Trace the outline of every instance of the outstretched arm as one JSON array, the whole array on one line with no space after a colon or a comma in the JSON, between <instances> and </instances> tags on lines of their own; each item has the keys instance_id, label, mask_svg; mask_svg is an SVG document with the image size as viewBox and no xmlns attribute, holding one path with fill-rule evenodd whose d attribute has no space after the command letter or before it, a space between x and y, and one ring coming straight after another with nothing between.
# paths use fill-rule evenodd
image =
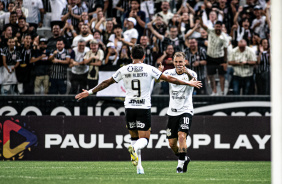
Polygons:
<instances>
[{"instance_id":1,"label":"outstretched arm","mask_svg":"<svg viewBox=\"0 0 282 184\"><path fill-rule=\"evenodd\" d=\"M197 81L191 80L187 82L180 80L169 75L166 75L162 74L160 78L160 79L174 84L181 85L188 85L193 87L200 88L202 87L202 85L201 81Z\"/></svg>"},{"instance_id":2,"label":"outstretched arm","mask_svg":"<svg viewBox=\"0 0 282 184\"><path fill-rule=\"evenodd\" d=\"M88 91L83 89L83 92L80 93L75 96L75 99L80 100L87 97L92 94L102 90L106 88L112 84L116 82L114 80L112 77L110 78L106 80L105 80L99 84L95 87L91 89Z\"/></svg>"}]
</instances>

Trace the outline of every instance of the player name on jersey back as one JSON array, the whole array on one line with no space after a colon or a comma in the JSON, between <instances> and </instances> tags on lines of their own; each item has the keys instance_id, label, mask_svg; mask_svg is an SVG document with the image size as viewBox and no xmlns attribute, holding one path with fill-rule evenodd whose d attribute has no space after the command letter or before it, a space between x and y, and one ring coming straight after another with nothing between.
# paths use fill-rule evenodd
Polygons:
<instances>
[{"instance_id":1,"label":"player name on jersey back","mask_svg":"<svg viewBox=\"0 0 282 184\"><path fill-rule=\"evenodd\" d=\"M125 103L124 101L125 108L132 108L149 109L151 106L151 84L153 79L159 79L162 73L157 69L156 68L146 64L140 63L136 64L130 64L121 68L113 75L113 79L117 82L121 80L123 80L126 92Z\"/></svg>"}]
</instances>

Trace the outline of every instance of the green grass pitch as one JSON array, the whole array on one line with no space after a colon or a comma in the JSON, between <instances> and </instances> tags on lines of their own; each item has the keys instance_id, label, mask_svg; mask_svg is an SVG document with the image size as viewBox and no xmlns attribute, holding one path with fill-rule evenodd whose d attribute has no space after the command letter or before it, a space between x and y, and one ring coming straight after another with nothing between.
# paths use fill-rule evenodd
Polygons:
<instances>
[{"instance_id":1,"label":"green grass pitch","mask_svg":"<svg viewBox=\"0 0 282 184\"><path fill-rule=\"evenodd\" d=\"M0 184L31 184L36 183L41 184L58 184L62 183L71 184L85 184L89 183L98 184L105 184L109 183L116 184L123 184L127 183L136 184L158 184L175 184L179 183L184 184L242 184L246 183L249 184L264 184L271 183L271 166L270 162L256 162L234 161L191 161L188 167L188 172L183 174L177 174L176 169L177 161L143 161L142 164L145 171L145 175L136 175L136 168L132 165L130 161L126 162L122 161L118 162L59 162L23 161L5 161L0 163Z\"/></svg>"}]
</instances>

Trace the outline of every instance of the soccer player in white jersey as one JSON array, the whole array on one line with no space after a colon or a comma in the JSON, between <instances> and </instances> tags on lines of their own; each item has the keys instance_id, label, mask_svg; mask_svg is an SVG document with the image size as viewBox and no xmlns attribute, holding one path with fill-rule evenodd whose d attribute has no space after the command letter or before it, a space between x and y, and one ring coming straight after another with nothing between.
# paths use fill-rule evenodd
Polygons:
<instances>
[{"instance_id":1,"label":"soccer player in white jersey","mask_svg":"<svg viewBox=\"0 0 282 184\"><path fill-rule=\"evenodd\" d=\"M154 79L158 79L180 85L188 85L194 87L200 88L202 85L200 81L193 81L185 80L187 81L180 80L174 77L170 76L163 75L161 71L149 65L143 63L144 58L145 60L145 55L143 47L139 45L135 45L131 51L131 56L133 63L122 67L110 78L97 85L97 86L88 91L83 89L83 92L74 97L79 100L99 91L104 89L110 85L116 82L123 80L126 91L126 95L124 104L125 106L126 121L127 127L131 136L131 146L128 147L128 150L131 156L133 165L137 167L137 174L144 174L144 170L141 164L141 149L147 146L150 137L151 123L151 81Z\"/></svg>"},{"instance_id":2,"label":"soccer player in white jersey","mask_svg":"<svg viewBox=\"0 0 282 184\"><path fill-rule=\"evenodd\" d=\"M175 84L169 83L169 90L170 98L169 107L167 112L168 116L167 135L168 141L169 139L169 144L172 150L178 157L178 165L176 169L177 173L182 173L187 171L187 166L190 161L190 157L186 156L187 152L186 138L189 134L192 121L193 112L193 108L192 97L194 87L192 86ZM164 74L168 76L172 76L180 80L185 81L197 81L197 73L185 67L185 54L182 52L176 52L174 56L173 65L174 63L175 68L164 71ZM177 141L179 142L179 146L177 145Z\"/></svg>"}]
</instances>

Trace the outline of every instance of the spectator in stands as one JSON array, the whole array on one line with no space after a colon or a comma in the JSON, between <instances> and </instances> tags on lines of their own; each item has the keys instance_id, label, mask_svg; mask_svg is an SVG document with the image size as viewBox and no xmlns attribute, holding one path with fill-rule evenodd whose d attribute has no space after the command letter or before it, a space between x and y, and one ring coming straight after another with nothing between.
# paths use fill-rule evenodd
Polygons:
<instances>
[{"instance_id":1,"label":"spectator in stands","mask_svg":"<svg viewBox=\"0 0 282 184\"><path fill-rule=\"evenodd\" d=\"M90 22L92 32L96 32L94 31L98 29L96 29L96 24L98 24L98 22L102 21L99 26L100 31L101 30L105 30L105 24L106 18L104 16L103 11L98 11L97 14L97 18L95 17L92 18Z\"/></svg>"},{"instance_id":2,"label":"spectator in stands","mask_svg":"<svg viewBox=\"0 0 282 184\"><path fill-rule=\"evenodd\" d=\"M102 11L104 7L104 0L87 0L88 10L89 10L88 13L89 11L89 16L91 16L95 17L94 14L96 14L96 18L97 16L96 12L98 8L100 12L101 11Z\"/></svg>"},{"instance_id":3,"label":"spectator in stands","mask_svg":"<svg viewBox=\"0 0 282 184\"><path fill-rule=\"evenodd\" d=\"M208 34L206 30L202 28L200 29L201 37L199 38L197 38L198 46L201 47L205 48L207 51L208 39Z\"/></svg>"},{"instance_id":4,"label":"spectator in stands","mask_svg":"<svg viewBox=\"0 0 282 184\"><path fill-rule=\"evenodd\" d=\"M256 18L252 21L251 30L252 28L253 32L258 34L260 38L266 38L265 27L265 26L267 22L266 16L262 16L262 7L257 5L257 6L254 7L254 14Z\"/></svg>"},{"instance_id":5,"label":"spectator in stands","mask_svg":"<svg viewBox=\"0 0 282 184\"><path fill-rule=\"evenodd\" d=\"M206 84L207 86L207 78L206 63L207 65L206 58L206 51L204 48L198 47L198 44L196 39L195 38L191 38L190 40L189 38L189 49L188 47L185 51L186 59L187 59L191 69L197 73L197 80L201 81L202 83L202 88L198 89L199 88L195 89L196 93L196 94L203 95L207 95Z\"/></svg>"},{"instance_id":6,"label":"spectator in stands","mask_svg":"<svg viewBox=\"0 0 282 184\"><path fill-rule=\"evenodd\" d=\"M24 38L23 46L20 48L19 49L21 53L21 60L19 65L16 69L16 73L18 84L18 90L19 94L34 94L34 80L35 76L34 76L32 71L34 70L33 65L30 61L31 61L32 55L32 47L33 49L32 43L32 39L31 35L27 34Z\"/></svg>"},{"instance_id":7,"label":"spectator in stands","mask_svg":"<svg viewBox=\"0 0 282 184\"><path fill-rule=\"evenodd\" d=\"M27 19L26 19L30 26L32 24L35 28L36 31L37 27L42 27L44 18L44 9L43 5L42 0L23 0L23 7L28 9L28 12ZM40 13L40 18L39 20L38 13L39 11Z\"/></svg>"},{"instance_id":8,"label":"spectator in stands","mask_svg":"<svg viewBox=\"0 0 282 184\"><path fill-rule=\"evenodd\" d=\"M81 8L80 8L75 4L77 4L77 0L68 0L68 4L67 7L64 8L62 12L62 16L61 19L63 22L67 21L67 22L72 24L74 26L72 27L77 27L79 21L81 17L82 12L83 12Z\"/></svg>"},{"instance_id":9,"label":"spectator in stands","mask_svg":"<svg viewBox=\"0 0 282 184\"><path fill-rule=\"evenodd\" d=\"M28 34L28 27L26 22L26 18L22 16L18 18L18 22L19 32L20 33L22 38L26 35Z\"/></svg>"},{"instance_id":10,"label":"spectator in stands","mask_svg":"<svg viewBox=\"0 0 282 184\"><path fill-rule=\"evenodd\" d=\"M253 78L253 71L255 64L256 66L257 60L256 56L254 53L251 48L248 47L246 41L242 40L238 42L238 47L234 48L228 64L232 66L234 70L233 77L233 91L235 95L240 95L240 90L242 86L244 96L245 95L248 95L250 90L251 85Z\"/></svg>"},{"instance_id":11,"label":"spectator in stands","mask_svg":"<svg viewBox=\"0 0 282 184\"><path fill-rule=\"evenodd\" d=\"M148 27L155 36L162 42L160 50L160 52L163 52L164 49L165 51L168 45L173 45L175 53L176 52L183 51L184 47L184 41L181 35L179 37L179 32L177 27L173 26L169 29L169 34L166 38L165 36L158 33L152 26L152 22L151 22L147 24Z\"/></svg>"},{"instance_id":12,"label":"spectator in stands","mask_svg":"<svg viewBox=\"0 0 282 184\"><path fill-rule=\"evenodd\" d=\"M135 18L131 17L129 18L128 18L126 22L127 22L127 29L123 34L124 38L118 37L119 40L123 42L123 44L129 45L130 47L130 48L136 44L138 39L138 32L134 27L136 24L137 23Z\"/></svg>"},{"instance_id":13,"label":"spectator in stands","mask_svg":"<svg viewBox=\"0 0 282 184\"><path fill-rule=\"evenodd\" d=\"M4 35L1 36L2 43L3 47L7 47L8 45L7 46L8 40L8 39L12 37L13 33L12 35L13 31L11 26L6 26L4 30ZM15 41L14 39L13 41Z\"/></svg>"},{"instance_id":14,"label":"spectator in stands","mask_svg":"<svg viewBox=\"0 0 282 184\"><path fill-rule=\"evenodd\" d=\"M70 47L70 45L66 38L65 39L62 35L61 37L61 31L59 25L54 25L52 29L52 32L53 36L48 39L47 50L52 51L56 50L57 49L56 45L58 40L63 40L64 43L66 43L65 46L66 49L69 49Z\"/></svg>"},{"instance_id":15,"label":"spectator in stands","mask_svg":"<svg viewBox=\"0 0 282 184\"><path fill-rule=\"evenodd\" d=\"M269 43L267 39L262 39L259 48L259 53L257 61L256 74L256 78L257 94L262 95L270 95L270 82L271 84L270 77L270 69L271 61L270 48Z\"/></svg>"},{"instance_id":16,"label":"spectator in stands","mask_svg":"<svg viewBox=\"0 0 282 184\"><path fill-rule=\"evenodd\" d=\"M63 24L61 18L63 9L67 6L67 1L65 0L49 0L49 1L51 8L51 28L55 25L60 25L60 27L63 27Z\"/></svg>"},{"instance_id":17,"label":"spectator in stands","mask_svg":"<svg viewBox=\"0 0 282 184\"><path fill-rule=\"evenodd\" d=\"M124 19L125 17L124 23L124 27L126 27L130 24L127 24L129 18L133 18L135 19L134 28L137 30L138 34L137 43L141 42L140 41L140 38L144 33L145 24L146 20L146 15L144 11L139 10L140 6L140 0L131 0L131 9L129 13L129 11L124 14ZM129 29L128 27L127 30Z\"/></svg>"},{"instance_id":18,"label":"spectator in stands","mask_svg":"<svg viewBox=\"0 0 282 184\"><path fill-rule=\"evenodd\" d=\"M145 51L145 58L143 62L143 63L153 66L155 66L155 61L153 59L153 46L148 44L149 42L147 41L149 41L147 36L141 36L140 43L141 47L142 45ZM156 55L156 52L155 53Z\"/></svg>"},{"instance_id":19,"label":"spectator in stands","mask_svg":"<svg viewBox=\"0 0 282 184\"><path fill-rule=\"evenodd\" d=\"M10 22L10 13L14 11L15 11L15 3L13 2L9 2L8 7L8 12L6 12L0 15L0 20L4 20L5 25L6 24L9 24Z\"/></svg>"},{"instance_id":20,"label":"spectator in stands","mask_svg":"<svg viewBox=\"0 0 282 184\"><path fill-rule=\"evenodd\" d=\"M208 77L210 81L213 93L210 95L217 95L217 88L216 88L214 75L218 72L220 83L221 90L220 95L224 95L224 87L225 81L224 74L226 73L227 67L227 48L229 43L229 39L227 38L226 34L222 32L222 22L218 21L216 23L214 28L209 28L205 25L203 23L202 19L200 19L200 23L203 28L208 32L208 38L207 59L207 69Z\"/></svg>"},{"instance_id":21,"label":"spectator in stands","mask_svg":"<svg viewBox=\"0 0 282 184\"><path fill-rule=\"evenodd\" d=\"M168 27L169 29L173 26L178 28L178 32L180 32L181 23L180 25L181 21L181 19L179 14L174 14L174 17L173 15L172 19L169 20Z\"/></svg>"},{"instance_id":22,"label":"spectator in stands","mask_svg":"<svg viewBox=\"0 0 282 184\"><path fill-rule=\"evenodd\" d=\"M86 53L83 60L84 64L88 64L89 66L89 71L87 77L87 81L88 87L91 86L95 86L98 84L99 76L99 65L100 67L104 58L104 52L100 49L99 48L99 42L96 40L94 39L90 41L90 48L91 50Z\"/></svg>"},{"instance_id":23,"label":"spectator in stands","mask_svg":"<svg viewBox=\"0 0 282 184\"><path fill-rule=\"evenodd\" d=\"M10 37L7 40L7 47L4 47L2 54L3 63L4 69L3 67L3 72L2 77L3 77L2 81L1 92L3 94L16 94L16 90L17 80L15 72L15 69L18 67L21 60L21 53L17 50L16 50L14 38ZM9 27L10 29L12 28L10 27Z\"/></svg>"},{"instance_id":24,"label":"spectator in stands","mask_svg":"<svg viewBox=\"0 0 282 184\"><path fill-rule=\"evenodd\" d=\"M87 12L88 14L88 8L85 2L81 0L77 0L77 5L79 9L81 9L82 12Z\"/></svg>"},{"instance_id":25,"label":"spectator in stands","mask_svg":"<svg viewBox=\"0 0 282 184\"><path fill-rule=\"evenodd\" d=\"M163 72L168 69L170 69L174 68L173 61L173 57L175 50L174 51L174 46L170 44L166 47L166 51L164 51L162 56L160 56L157 60L157 64L159 65L163 65L164 67ZM161 94L168 94L169 92L169 86L167 82L163 82L161 83L161 87L162 91Z\"/></svg>"},{"instance_id":26,"label":"spectator in stands","mask_svg":"<svg viewBox=\"0 0 282 184\"><path fill-rule=\"evenodd\" d=\"M62 36L70 43L73 43L73 39L77 36L77 34L75 30L72 25L73 24L69 24L67 21L65 24L65 25L61 31L60 34Z\"/></svg>"},{"instance_id":27,"label":"spectator in stands","mask_svg":"<svg viewBox=\"0 0 282 184\"><path fill-rule=\"evenodd\" d=\"M115 18L109 18L105 19L104 16L95 26L95 30L97 30L101 33L103 40L104 45L108 45L106 44L109 42L109 38L113 33L114 24L115 26L117 23ZM100 29L100 24L102 24L105 20L106 22L105 30Z\"/></svg>"},{"instance_id":28,"label":"spectator in stands","mask_svg":"<svg viewBox=\"0 0 282 184\"><path fill-rule=\"evenodd\" d=\"M4 4L1 0L0 3L0 16L1 18L3 14L4 15L6 12L4 10ZM2 18L0 20L0 32L3 30L5 22L5 20L6 19Z\"/></svg>"},{"instance_id":29,"label":"spectator in stands","mask_svg":"<svg viewBox=\"0 0 282 184\"><path fill-rule=\"evenodd\" d=\"M140 10L146 13L145 14L146 20L145 18L145 23L149 23L148 22L152 21L152 19L155 13L154 12L154 1L152 0L143 0L145 1L141 2L140 6Z\"/></svg>"},{"instance_id":30,"label":"spectator in stands","mask_svg":"<svg viewBox=\"0 0 282 184\"><path fill-rule=\"evenodd\" d=\"M15 37L17 32L19 31L19 28L17 22L18 21L17 17L17 13L14 11L10 13L10 23L9 23L4 26L11 26L13 31L13 32L12 36Z\"/></svg>"},{"instance_id":31,"label":"spectator in stands","mask_svg":"<svg viewBox=\"0 0 282 184\"><path fill-rule=\"evenodd\" d=\"M122 41L119 40L123 37L122 34L122 27L118 24L116 25L114 25L113 32L113 34L111 34L108 40L110 42L114 43L115 47L115 48L119 54L119 51L120 53L123 44Z\"/></svg>"},{"instance_id":32,"label":"spectator in stands","mask_svg":"<svg viewBox=\"0 0 282 184\"><path fill-rule=\"evenodd\" d=\"M214 28L214 26L217 21L217 20L222 21L222 15L221 18L218 18L218 17L215 11L211 11L209 14L209 18L207 19L208 18L203 19L203 23L209 28ZM204 15L203 13L203 17L205 17Z\"/></svg>"},{"instance_id":33,"label":"spectator in stands","mask_svg":"<svg viewBox=\"0 0 282 184\"><path fill-rule=\"evenodd\" d=\"M197 39L201 37L200 29L201 30L200 20L196 20L196 22L193 28L188 30L186 34L185 35L185 40L191 38L195 38Z\"/></svg>"},{"instance_id":34,"label":"spectator in stands","mask_svg":"<svg viewBox=\"0 0 282 184\"><path fill-rule=\"evenodd\" d=\"M238 18L239 14L243 11L243 7L241 6L240 6L237 13L236 14L234 18L234 24L231 29L230 35L232 38L232 44L236 47L238 45L238 41L240 41L242 39L246 40L248 45L250 44L251 40L251 36L250 23L248 18L245 18L241 19L240 23L238 23Z\"/></svg>"},{"instance_id":35,"label":"spectator in stands","mask_svg":"<svg viewBox=\"0 0 282 184\"><path fill-rule=\"evenodd\" d=\"M110 42L107 45L107 49L105 54L106 58L105 56L105 62L103 66L104 69L110 69L111 67L112 66L117 64L118 57L118 53L116 49L115 50L115 46L114 43Z\"/></svg>"},{"instance_id":36,"label":"spectator in stands","mask_svg":"<svg viewBox=\"0 0 282 184\"><path fill-rule=\"evenodd\" d=\"M82 12L80 21L83 21L83 24L87 24L90 29L91 24L90 26L90 20L89 16L87 12Z\"/></svg>"},{"instance_id":37,"label":"spectator in stands","mask_svg":"<svg viewBox=\"0 0 282 184\"><path fill-rule=\"evenodd\" d=\"M57 40L56 48L58 48L56 50L50 53L50 57L49 58L52 62L50 74L50 81L49 94L66 94L67 88L66 82L67 78L67 70L68 66L70 63L70 56L69 52L65 49L65 45L63 40L62 39L58 39L60 40Z\"/></svg>"},{"instance_id":38,"label":"spectator in stands","mask_svg":"<svg viewBox=\"0 0 282 184\"><path fill-rule=\"evenodd\" d=\"M99 45L99 48L103 51L105 52L106 50L106 46L103 42L101 34L99 31L95 31L93 34L94 40L97 40Z\"/></svg>"},{"instance_id":39,"label":"spectator in stands","mask_svg":"<svg viewBox=\"0 0 282 184\"><path fill-rule=\"evenodd\" d=\"M82 39L84 39L87 45L89 41L93 39L94 39L93 35L91 34L88 26L86 25L88 24L84 24L83 26L82 24L81 31L80 30L81 34L76 36L73 40L72 45L72 47L76 47L78 45L78 41Z\"/></svg>"},{"instance_id":40,"label":"spectator in stands","mask_svg":"<svg viewBox=\"0 0 282 184\"><path fill-rule=\"evenodd\" d=\"M159 14L163 19L164 22L168 25L169 20L173 17L174 14L170 12L170 7L169 2L165 1L163 1L161 7L162 11L157 13L157 17Z\"/></svg>"},{"instance_id":41,"label":"spectator in stands","mask_svg":"<svg viewBox=\"0 0 282 184\"><path fill-rule=\"evenodd\" d=\"M193 18L193 14L191 14L189 15L186 11L185 14L184 12L180 18L181 18L180 26L180 30L183 34L187 33L190 29L195 27Z\"/></svg>"},{"instance_id":42,"label":"spectator in stands","mask_svg":"<svg viewBox=\"0 0 282 184\"><path fill-rule=\"evenodd\" d=\"M70 94L77 94L77 93L82 91L82 89L87 89L87 76L89 68L89 66L84 64L83 59L85 55L90 49L87 47L86 46L86 42L85 40L81 38L78 42L78 46L73 49L72 55L73 59L71 59L72 74L71 77L71 87Z\"/></svg>"},{"instance_id":43,"label":"spectator in stands","mask_svg":"<svg viewBox=\"0 0 282 184\"><path fill-rule=\"evenodd\" d=\"M130 49L128 45L122 45L119 55L119 60L118 58L117 64L120 68L121 67L128 64L132 63L132 59L130 57Z\"/></svg>"},{"instance_id":44,"label":"spectator in stands","mask_svg":"<svg viewBox=\"0 0 282 184\"><path fill-rule=\"evenodd\" d=\"M152 22L152 26L159 34L164 35L165 35L167 28L167 23L163 20L162 16L157 14L156 18L151 21Z\"/></svg>"},{"instance_id":45,"label":"spectator in stands","mask_svg":"<svg viewBox=\"0 0 282 184\"><path fill-rule=\"evenodd\" d=\"M34 93L37 94L48 94L49 86L49 72L51 64L51 61L48 59L50 54L50 51L47 50L47 39L42 37L42 38L39 39L39 44L36 48L32 53L32 57L30 61L30 63L34 63L35 78L34 85ZM42 87L43 91L41 93L41 89Z\"/></svg>"},{"instance_id":46,"label":"spectator in stands","mask_svg":"<svg viewBox=\"0 0 282 184\"><path fill-rule=\"evenodd\" d=\"M15 7L16 9L12 10L17 12L18 8L21 10L22 15L21 16L27 17L28 16L28 12L29 12L27 8L23 7L23 0L18 0L14 1L15 3ZM20 17L19 15L18 17Z\"/></svg>"}]
</instances>

